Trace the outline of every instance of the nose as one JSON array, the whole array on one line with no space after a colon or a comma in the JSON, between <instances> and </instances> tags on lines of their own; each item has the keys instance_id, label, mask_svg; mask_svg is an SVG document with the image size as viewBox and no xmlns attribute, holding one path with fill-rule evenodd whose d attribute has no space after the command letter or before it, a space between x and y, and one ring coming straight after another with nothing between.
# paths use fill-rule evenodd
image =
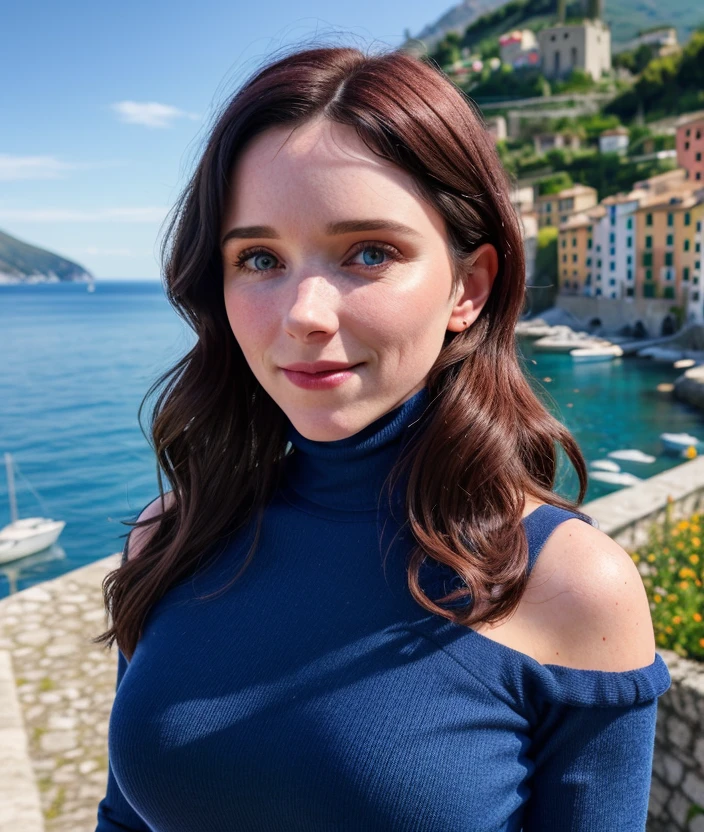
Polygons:
<instances>
[{"instance_id":1,"label":"nose","mask_svg":"<svg viewBox=\"0 0 704 832\"><path fill-rule=\"evenodd\" d=\"M293 289L294 297L285 313L284 329L291 337L305 341L323 339L335 333L339 327L337 311L339 296L337 290L325 276L316 275L307 277L298 281Z\"/></svg>"}]
</instances>

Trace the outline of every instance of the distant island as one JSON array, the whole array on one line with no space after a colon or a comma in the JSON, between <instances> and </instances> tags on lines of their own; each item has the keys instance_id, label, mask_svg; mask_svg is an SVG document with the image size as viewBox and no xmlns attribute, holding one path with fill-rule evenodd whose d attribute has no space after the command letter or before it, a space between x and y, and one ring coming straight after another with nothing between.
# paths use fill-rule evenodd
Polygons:
<instances>
[{"instance_id":1,"label":"distant island","mask_svg":"<svg viewBox=\"0 0 704 832\"><path fill-rule=\"evenodd\" d=\"M90 283L94 282L94 276L82 266L44 249L31 245L0 231L0 284L43 283L73 282Z\"/></svg>"}]
</instances>

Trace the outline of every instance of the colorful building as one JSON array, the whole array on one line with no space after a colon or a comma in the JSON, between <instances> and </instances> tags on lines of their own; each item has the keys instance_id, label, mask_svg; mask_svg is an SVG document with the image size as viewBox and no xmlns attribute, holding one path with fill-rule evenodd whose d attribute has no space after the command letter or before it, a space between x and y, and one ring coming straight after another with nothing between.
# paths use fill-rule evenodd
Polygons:
<instances>
[{"instance_id":1,"label":"colorful building","mask_svg":"<svg viewBox=\"0 0 704 832\"><path fill-rule=\"evenodd\" d=\"M558 281L559 293L568 294L591 295L591 266L593 253L592 230L595 218L584 212L573 215L560 225L558 231Z\"/></svg>"},{"instance_id":2,"label":"colorful building","mask_svg":"<svg viewBox=\"0 0 704 832\"><path fill-rule=\"evenodd\" d=\"M564 223L574 214L586 211L597 204L597 192L595 188L578 184L557 193L540 196L536 196L535 205L538 215L539 227L550 225L558 227Z\"/></svg>"},{"instance_id":3,"label":"colorful building","mask_svg":"<svg viewBox=\"0 0 704 832\"><path fill-rule=\"evenodd\" d=\"M636 212L637 220L637 249L636 292L641 297L667 298L684 307L687 320L704 321L702 287L702 228L704 224L704 188L696 190L690 186L683 185L667 192L651 195L642 200Z\"/></svg>"},{"instance_id":4,"label":"colorful building","mask_svg":"<svg viewBox=\"0 0 704 832\"><path fill-rule=\"evenodd\" d=\"M676 134L677 165L687 171L687 179L693 183L701 182L704 186L704 113L694 116L685 117L678 122Z\"/></svg>"}]
</instances>

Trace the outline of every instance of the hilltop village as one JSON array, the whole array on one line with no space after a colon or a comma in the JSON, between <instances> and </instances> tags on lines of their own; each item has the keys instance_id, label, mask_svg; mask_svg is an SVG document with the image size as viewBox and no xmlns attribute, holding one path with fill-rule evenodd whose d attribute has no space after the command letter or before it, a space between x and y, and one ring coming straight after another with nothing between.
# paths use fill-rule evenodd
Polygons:
<instances>
[{"instance_id":1,"label":"hilltop village","mask_svg":"<svg viewBox=\"0 0 704 832\"><path fill-rule=\"evenodd\" d=\"M675 28L666 24L636 33L614 45L609 25L603 19L603 0L587 0L585 4L559 1L548 16L541 0L513 0L473 21L464 32L450 31L434 43L434 52L423 55L421 42L409 42L406 47L439 66L478 106L514 185L512 199L522 219L528 266L529 313L537 314L549 307L559 307L582 321L637 337L656 337L678 331L685 324L704 324L704 290L701 285L704 215L704 29L694 30L682 45ZM519 20L525 23L503 31L503 22Z\"/></svg>"}]
</instances>

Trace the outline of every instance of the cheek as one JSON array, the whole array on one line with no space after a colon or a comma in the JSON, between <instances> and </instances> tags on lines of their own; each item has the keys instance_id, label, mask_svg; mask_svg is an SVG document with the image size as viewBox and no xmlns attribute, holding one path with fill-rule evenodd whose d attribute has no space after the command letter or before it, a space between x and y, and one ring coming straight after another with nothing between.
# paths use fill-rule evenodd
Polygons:
<instances>
[{"instance_id":1,"label":"cheek","mask_svg":"<svg viewBox=\"0 0 704 832\"><path fill-rule=\"evenodd\" d=\"M265 345L273 327L275 319L271 302L266 303L262 297L257 298L255 293L239 292L226 288L224 294L226 313L234 336L243 352L247 358L253 357L259 348Z\"/></svg>"}]
</instances>

